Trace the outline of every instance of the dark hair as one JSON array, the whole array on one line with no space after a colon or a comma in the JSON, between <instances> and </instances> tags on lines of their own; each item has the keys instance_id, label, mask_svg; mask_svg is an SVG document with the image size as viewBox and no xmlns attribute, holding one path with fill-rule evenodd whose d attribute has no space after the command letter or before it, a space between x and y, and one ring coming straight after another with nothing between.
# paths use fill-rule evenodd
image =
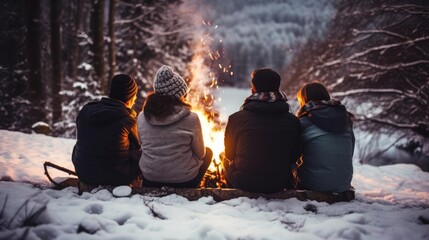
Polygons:
<instances>
[{"instance_id":1,"label":"dark hair","mask_svg":"<svg viewBox=\"0 0 429 240\"><path fill-rule=\"evenodd\" d=\"M177 98L173 96L161 95L157 93L152 92L147 98L143 106L143 112L145 117L149 120L154 117L161 120L172 114L175 106L185 106L190 108L192 106L187 103L181 98Z\"/></svg>"},{"instance_id":2,"label":"dark hair","mask_svg":"<svg viewBox=\"0 0 429 240\"><path fill-rule=\"evenodd\" d=\"M313 82L305 84L298 92L297 95L298 100L301 106L311 101L331 100L329 99L331 99L330 95L327 89L321 82L317 81L313 81Z\"/></svg>"},{"instance_id":3,"label":"dark hair","mask_svg":"<svg viewBox=\"0 0 429 240\"><path fill-rule=\"evenodd\" d=\"M279 74L273 70L269 68L261 68L254 71L253 71L251 75L252 79L251 81L253 85L256 92L271 92L278 91L280 86L281 78Z\"/></svg>"}]
</instances>

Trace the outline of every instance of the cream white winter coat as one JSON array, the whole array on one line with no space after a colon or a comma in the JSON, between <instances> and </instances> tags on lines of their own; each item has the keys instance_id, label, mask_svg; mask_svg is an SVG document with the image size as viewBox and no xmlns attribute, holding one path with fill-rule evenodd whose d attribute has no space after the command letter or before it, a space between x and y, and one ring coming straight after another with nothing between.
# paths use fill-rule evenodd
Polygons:
<instances>
[{"instance_id":1,"label":"cream white winter coat","mask_svg":"<svg viewBox=\"0 0 429 240\"><path fill-rule=\"evenodd\" d=\"M197 114L190 111L189 107L181 106L176 106L173 113L163 120L159 120L152 116L148 122L142 111L138 117L138 130L141 141L142 154L140 160L139 165L144 177L151 181L167 183L181 183L191 180L197 176L199 169L203 162L202 159L205 154L205 150L200 121Z\"/></svg>"}]
</instances>

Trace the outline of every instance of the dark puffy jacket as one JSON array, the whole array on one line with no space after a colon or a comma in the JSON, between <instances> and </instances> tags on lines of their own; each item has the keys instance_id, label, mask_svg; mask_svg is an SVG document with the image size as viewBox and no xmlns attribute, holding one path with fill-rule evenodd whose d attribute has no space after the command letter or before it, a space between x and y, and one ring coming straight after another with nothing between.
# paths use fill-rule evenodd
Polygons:
<instances>
[{"instance_id":1,"label":"dark puffy jacket","mask_svg":"<svg viewBox=\"0 0 429 240\"><path fill-rule=\"evenodd\" d=\"M77 141L72 154L72 160L79 179L84 183L94 185L119 185L128 184L141 173L138 164L141 153L137 129L136 116L135 111L129 108L122 102L109 98L103 98L98 102L92 102L85 105L79 113L77 120Z\"/></svg>"},{"instance_id":2,"label":"dark puffy jacket","mask_svg":"<svg viewBox=\"0 0 429 240\"><path fill-rule=\"evenodd\" d=\"M302 157L303 163L297 170L297 174L300 184L306 189L318 191L337 192L343 192L350 189L353 172L353 167L352 160L354 149L355 139L350 118L346 109L343 105L333 106L326 106L312 110L307 114L300 118L303 131Z\"/></svg>"},{"instance_id":3,"label":"dark puffy jacket","mask_svg":"<svg viewBox=\"0 0 429 240\"><path fill-rule=\"evenodd\" d=\"M243 110L232 114L229 118L225 134L225 155L231 162L226 169L227 181L235 187L247 191L265 193L271 193L283 190L285 188L292 188L291 178L292 178L290 165L298 159L299 155L301 133L301 129L299 121L294 115L289 112L289 105L285 102L280 101L272 102L252 101L245 104Z\"/></svg>"}]
</instances>

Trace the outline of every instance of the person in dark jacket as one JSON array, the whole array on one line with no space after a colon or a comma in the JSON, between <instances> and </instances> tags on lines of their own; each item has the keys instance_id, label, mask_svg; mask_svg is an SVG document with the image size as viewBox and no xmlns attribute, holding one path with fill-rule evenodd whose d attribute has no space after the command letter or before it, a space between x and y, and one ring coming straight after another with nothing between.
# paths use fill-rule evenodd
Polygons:
<instances>
[{"instance_id":1,"label":"person in dark jacket","mask_svg":"<svg viewBox=\"0 0 429 240\"><path fill-rule=\"evenodd\" d=\"M316 81L304 85L298 92L297 97L300 104L300 108L297 114L303 130L302 147L302 156L298 164L296 174L296 180L297 188L326 192L344 192L350 189L353 172L352 160L354 149L355 139L352 127L351 115L340 102L331 98L329 92L322 83Z\"/></svg>"},{"instance_id":2,"label":"person in dark jacket","mask_svg":"<svg viewBox=\"0 0 429 240\"><path fill-rule=\"evenodd\" d=\"M271 193L293 188L292 181L291 164L296 162L299 156L301 129L298 119L291 113L286 94L279 90L281 78L278 73L269 68L256 69L252 74L252 95L247 98L240 110L229 117L225 133L225 154L222 158L222 162L225 169L227 182L230 187L237 188L246 191L262 193Z\"/></svg>"},{"instance_id":3,"label":"person in dark jacket","mask_svg":"<svg viewBox=\"0 0 429 240\"><path fill-rule=\"evenodd\" d=\"M140 148L140 143L137 130L136 113L132 108L137 97L138 88L134 79L127 75L123 74L118 74L112 78L110 87L109 98L103 98L97 102L91 102L85 105L79 113L76 121L77 127L77 141L73 149L72 160L77 174L80 181L89 185L126 185L131 183L141 173L138 164L141 153Z\"/></svg>"}]
</instances>

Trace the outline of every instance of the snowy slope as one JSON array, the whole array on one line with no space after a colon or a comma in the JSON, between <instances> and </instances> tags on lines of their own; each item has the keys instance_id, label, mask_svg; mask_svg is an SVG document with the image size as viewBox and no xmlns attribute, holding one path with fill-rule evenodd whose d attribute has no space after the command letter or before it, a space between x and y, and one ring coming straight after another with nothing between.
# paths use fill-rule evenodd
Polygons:
<instances>
[{"instance_id":1,"label":"snowy slope","mask_svg":"<svg viewBox=\"0 0 429 240\"><path fill-rule=\"evenodd\" d=\"M0 212L0 239L20 239L25 235L27 239L228 239L411 239L429 239L429 227L422 222L429 222L429 173L422 172L417 166L403 164L378 167L363 165L355 165L355 173L353 183L357 190L357 199L349 203L328 204L308 201L302 202L295 199L283 200L273 200L240 198L217 203L210 197L191 202L182 197L174 195L159 198L137 195L127 198L114 198L110 192L104 190L79 196L75 187L59 191L49 189L41 190L27 183L0 181L0 206L5 206ZM74 140L55 138L39 135L0 130L0 177L8 176L17 181L28 181L47 184L43 174L42 163L47 160L72 168L70 157ZM25 216L30 216L45 206L46 208L35 221L24 222ZM312 203L317 209L317 213L305 210Z\"/></svg>"}]
</instances>

